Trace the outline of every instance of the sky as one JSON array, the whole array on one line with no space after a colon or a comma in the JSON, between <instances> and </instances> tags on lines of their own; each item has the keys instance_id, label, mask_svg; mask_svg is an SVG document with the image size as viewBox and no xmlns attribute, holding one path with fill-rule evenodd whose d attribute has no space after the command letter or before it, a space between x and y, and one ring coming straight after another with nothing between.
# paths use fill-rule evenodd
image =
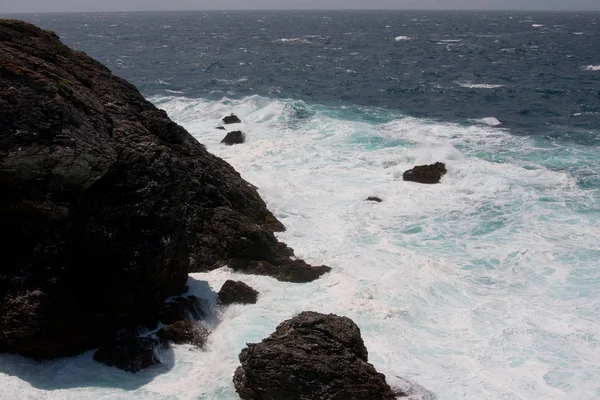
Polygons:
<instances>
[{"instance_id":1,"label":"sky","mask_svg":"<svg viewBox=\"0 0 600 400\"><path fill-rule=\"evenodd\" d=\"M0 0L0 13L41 12L71 12L94 11L149 11L172 10L222 10L275 9L436 9L451 10L455 9L514 10L570 10L574 11L589 10L600 11L600 0L165 0Z\"/></svg>"}]
</instances>

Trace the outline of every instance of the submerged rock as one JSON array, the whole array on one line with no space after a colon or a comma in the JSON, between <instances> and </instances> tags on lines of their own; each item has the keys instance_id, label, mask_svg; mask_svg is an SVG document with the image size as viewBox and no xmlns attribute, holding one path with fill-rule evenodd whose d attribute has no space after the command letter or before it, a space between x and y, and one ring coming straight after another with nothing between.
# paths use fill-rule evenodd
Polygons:
<instances>
[{"instance_id":1,"label":"submerged rock","mask_svg":"<svg viewBox=\"0 0 600 400\"><path fill-rule=\"evenodd\" d=\"M374 196L370 196L364 201L369 201L378 202L378 203L382 202L382 199L378 197Z\"/></svg>"},{"instance_id":2,"label":"submerged rock","mask_svg":"<svg viewBox=\"0 0 600 400\"><path fill-rule=\"evenodd\" d=\"M211 154L183 128L170 120L166 113L145 100L133 85L115 76L105 67L82 52L72 50L62 44L56 34L17 20L0 20L0 227L0 238L3 260L0 266L0 350L40 358L51 358L76 354L99 346L112 338L119 329L156 322L166 298L184 293L189 271L206 271L237 257L278 266L292 260L272 233L285 228L267 209L255 188L243 180L229 164ZM279 276L280 271L273 267L270 275Z\"/></svg>"},{"instance_id":3,"label":"submerged rock","mask_svg":"<svg viewBox=\"0 0 600 400\"><path fill-rule=\"evenodd\" d=\"M231 115L224 117L222 120L224 124L228 124L241 123L241 120L236 115L232 114Z\"/></svg>"},{"instance_id":4,"label":"submerged rock","mask_svg":"<svg viewBox=\"0 0 600 400\"><path fill-rule=\"evenodd\" d=\"M227 145L241 144L245 142L245 135L243 132L239 131L230 131L232 132L228 132L226 136L224 137L220 143Z\"/></svg>"},{"instance_id":5,"label":"submerged rock","mask_svg":"<svg viewBox=\"0 0 600 400\"><path fill-rule=\"evenodd\" d=\"M169 348L168 342L164 340L145 337L136 337L119 340L109 345L100 347L94 354L93 358L97 361L126 371L135 373L147 367L161 363L156 352L165 350Z\"/></svg>"},{"instance_id":6,"label":"submerged rock","mask_svg":"<svg viewBox=\"0 0 600 400\"><path fill-rule=\"evenodd\" d=\"M255 304L257 301L259 292L254 289L245 283L240 281L227 280L221 288L218 294L218 302L223 305L228 305L236 303L243 304Z\"/></svg>"},{"instance_id":7,"label":"submerged rock","mask_svg":"<svg viewBox=\"0 0 600 400\"><path fill-rule=\"evenodd\" d=\"M169 325L161 329L157 332L157 336L162 339L171 341L177 344L191 344L198 347L202 347L205 345L209 332L203 327L187 320L182 320Z\"/></svg>"},{"instance_id":8,"label":"submerged rock","mask_svg":"<svg viewBox=\"0 0 600 400\"><path fill-rule=\"evenodd\" d=\"M309 399L332 400L364 400L368 399L387 400L394 400L399 393L394 393L385 380L385 376L377 371L368 361L368 352L364 345L358 326L350 319L331 314L327 315L314 312L303 312L297 316L280 324L272 335L257 344L250 344L238 355L242 365L235 371L233 380L236 390L243 400L298 400Z\"/></svg>"},{"instance_id":9,"label":"submerged rock","mask_svg":"<svg viewBox=\"0 0 600 400\"><path fill-rule=\"evenodd\" d=\"M403 181L411 181L428 184L432 184L439 183L442 176L446 174L447 170L445 164L440 162L436 162L435 164L427 165L416 166L413 168L404 172L403 177Z\"/></svg>"}]
</instances>

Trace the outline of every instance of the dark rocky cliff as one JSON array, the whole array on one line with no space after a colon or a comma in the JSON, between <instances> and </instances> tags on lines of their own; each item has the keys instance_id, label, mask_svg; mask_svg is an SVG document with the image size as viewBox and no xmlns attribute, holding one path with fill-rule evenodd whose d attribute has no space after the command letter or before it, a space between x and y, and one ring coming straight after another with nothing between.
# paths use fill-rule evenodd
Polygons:
<instances>
[{"instance_id":1,"label":"dark rocky cliff","mask_svg":"<svg viewBox=\"0 0 600 400\"><path fill-rule=\"evenodd\" d=\"M329 269L325 266L313 268L301 262L291 262L292 250L275 239L273 232L283 229L254 189L227 163L209 153L192 136L142 97L134 86L111 74L109 70L85 54L65 47L55 34L20 21L0 20L0 250L0 350L45 358L75 354L105 342L120 328L154 320L165 297L184 292L188 272L217 267L232 259L252 273L266 273L283 280L311 281Z\"/></svg>"}]
</instances>

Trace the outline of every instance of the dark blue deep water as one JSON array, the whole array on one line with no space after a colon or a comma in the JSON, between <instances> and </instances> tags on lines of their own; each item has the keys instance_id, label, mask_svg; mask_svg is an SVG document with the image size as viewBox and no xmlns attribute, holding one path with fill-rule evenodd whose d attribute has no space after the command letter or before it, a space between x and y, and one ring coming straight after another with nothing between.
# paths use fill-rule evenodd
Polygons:
<instances>
[{"instance_id":1,"label":"dark blue deep water","mask_svg":"<svg viewBox=\"0 0 600 400\"><path fill-rule=\"evenodd\" d=\"M118 75L132 82L147 96L165 94L167 89L179 91L187 97L219 98L224 95L238 97L256 94L301 99L308 102L337 103L392 108L414 116L454 121L492 115L519 133L563 135L552 127L561 126L577 127L574 140L600 145L597 131L600 118L600 72L592 70L600 65L600 14L486 12L335 11L261 12L217 12L27 15L25 19L57 32L67 44L84 51L107 65Z\"/></svg>"}]
</instances>

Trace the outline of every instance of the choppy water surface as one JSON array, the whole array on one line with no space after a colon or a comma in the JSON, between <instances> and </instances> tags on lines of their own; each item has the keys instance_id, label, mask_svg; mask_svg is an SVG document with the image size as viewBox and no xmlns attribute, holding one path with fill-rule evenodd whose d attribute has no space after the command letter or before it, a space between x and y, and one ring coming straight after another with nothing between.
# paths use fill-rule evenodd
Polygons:
<instances>
[{"instance_id":1,"label":"choppy water surface","mask_svg":"<svg viewBox=\"0 0 600 400\"><path fill-rule=\"evenodd\" d=\"M262 292L257 306L233 306L219 316L206 353L178 345L164 365L134 376L93 362L89 353L70 359L39 363L12 356L0 355L0 398L85 399L236 399L231 380L241 348L268 335L280 321L306 309L344 314L359 323L373 364L393 383L402 385L399 376L422 385L443 399L600 399L600 160L600 38L597 14L346 12L283 12L30 15L25 18L59 33L65 42L103 61L117 74L135 83L144 94L254 184L288 231L278 236L309 262L329 264L334 271L316 282L300 285L284 284L265 277L238 275L227 269L193 275L192 291L207 296L206 280L215 291L228 278L242 279ZM439 185L430 186L402 182L401 173L414 164L444 161L450 170ZM249 142L228 148L219 144L224 132L215 129L221 117L235 111L240 116ZM413 398L426 398L429 393L415 386ZM385 200L377 204L362 201L373 194Z\"/></svg>"}]
</instances>

